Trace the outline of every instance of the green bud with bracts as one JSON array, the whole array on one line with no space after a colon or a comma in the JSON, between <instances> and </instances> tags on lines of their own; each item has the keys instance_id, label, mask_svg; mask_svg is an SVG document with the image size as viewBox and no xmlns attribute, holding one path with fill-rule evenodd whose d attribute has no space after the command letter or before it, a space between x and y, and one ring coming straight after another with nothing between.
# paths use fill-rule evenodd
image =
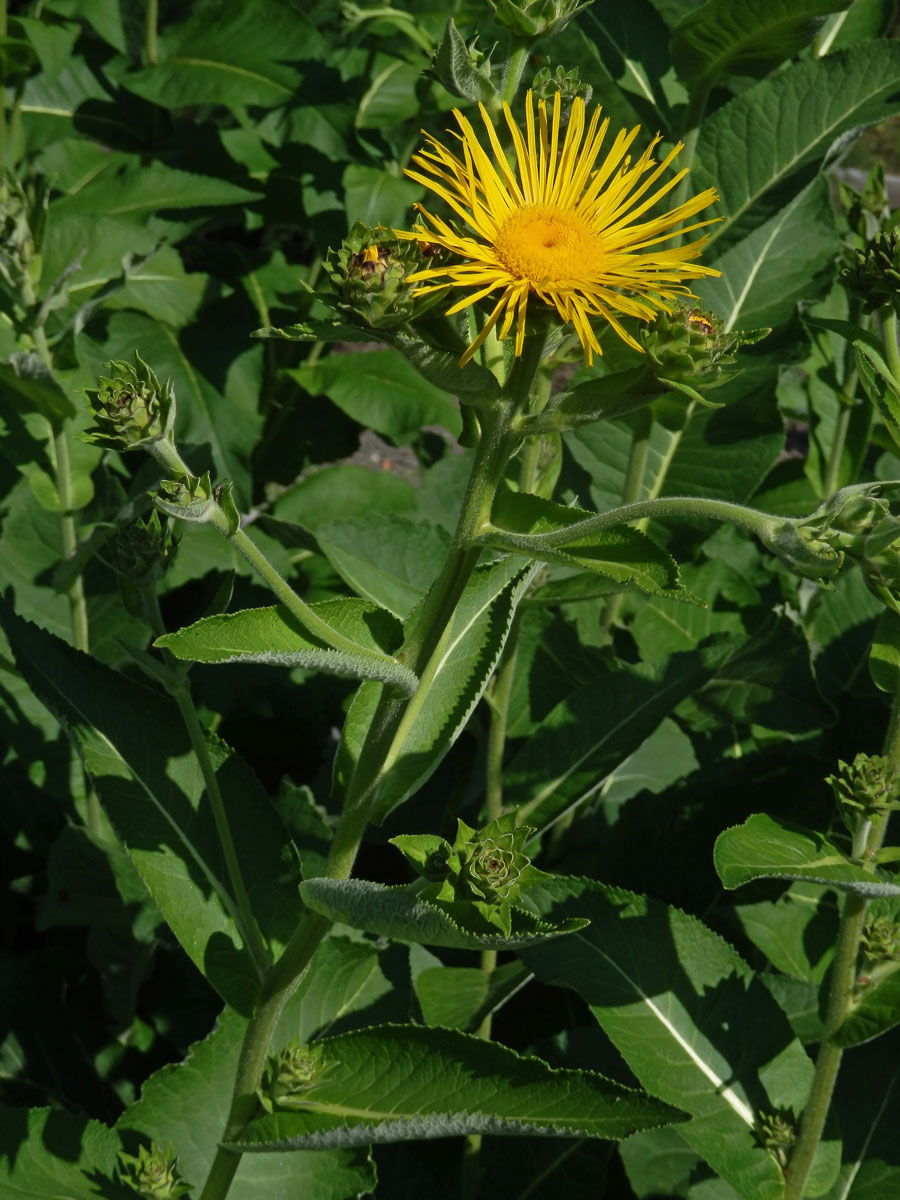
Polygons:
<instances>
[{"instance_id":1,"label":"green bud with bracts","mask_svg":"<svg viewBox=\"0 0 900 1200\"><path fill-rule=\"evenodd\" d=\"M870 313L889 304L895 312L900 312L900 226L891 230L879 233L867 243L864 249L853 251L850 264L841 270L840 279L849 292L863 302L863 312Z\"/></svg>"},{"instance_id":2,"label":"green bud with bracts","mask_svg":"<svg viewBox=\"0 0 900 1200\"><path fill-rule=\"evenodd\" d=\"M145 597L147 593L155 594L157 585L173 559L177 546L177 539L173 536L169 520L160 521L159 511L153 510L147 518L139 518L131 523L118 525L105 543L100 557L116 572L124 604L131 615L144 619L147 612Z\"/></svg>"},{"instance_id":3,"label":"green bud with bracts","mask_svg":"<svg viewBox=\"0 0 900 1200\"><path fill-rule=\"evenodd\" d=\"M384 330L404 324L424 313L440 299L441 292L418 296L416 286L407 282L407 276L430 265L437 265L445 252L425 239L418 241L402 241L384 226L370 227L359 220L338 249L329 251L325 259L325 266L340 303L340 308L352 319L375 330Z\"/></svg>"},{"instance_id":4,"label":"green bud with bracts","mask_svg":"<svg viewBox=\"0 0 900 1200\"><path fill-rule=\"evenodd\" d=\"M882 962L900 962L900 922L892 921L890 917L883 915L868 919L861 938L861 946L863 953L870 964Z\"/></svg>"},{"instance_id":5,"label":"green bud with bracts","mask_svg":"<svg viewBox=\"0 0 900 1200\"><path fill-rule=\"evenodd\" d=\"M174 448L175 399L174 388L170 380L162 387L155 373L135 352L135 365L113 360L106 365L112 374L99 378L100 388L84 390L95 425L80 434L81 440L117 450L151 449L155 443L166 441Z\"/></svg>"},{"instance_id":6,"label":"green bud with bracts","mask_svg":"<svg viewBox=\"0 0 900 1200\"><path fill-rule=\"evenodd\" d=\"M192 1187L181 1178L177 1166L178 1161L170 1145L165 1152L155 1145L151 1149L141 1146L135 1156L119 1151L119 1179L145 1200L176 1200L191 1193Z\"/></svg>"},{"instance_id":7,"label":"green bud with bracts","mask_svg":"<svg viewBox=\"0 0 900 1200\"><path fill-rule=\"evenodd\" d=\"M279 1054L269 1058L260 1088L257 1093L264 1108L271 1113L276 1108L302 1108L302 1097L322 1073L324 1065L320 1051L316 1048L304 1044L285 1047Z\"/></svg>"},{"instance_id":8,"label":"green bud with bracts","mask_svg":"<svg viewBox=\"0 0 900 1200\"><path fill-rule=\"evenodd\" d=\"M733 373L725 370L734 364L737 350L744 345L753 344L769 334L769 329L746 331L726 331L721 318L686 301L673 305L670 312L661 311L652 323L641 328L639 337L651 371L661 382L674 384L685 383L693 387L710 387L722 382Z\"/></svg>"},{"instance_id":9,"label":"green bud with bracts","mask_svg":"<svg viewBox=\"0 0 900 1200\"><path fill-rule=\"evenodd\" d=\"M826 781L831 787L837 806L847 828L853 833L861 816L873 822L882 820L887 813L897 807L898 782L897 773L885 756L858 753L851 765L839 760L837 773L827 777Z\"/></svg>"}]
</instances>

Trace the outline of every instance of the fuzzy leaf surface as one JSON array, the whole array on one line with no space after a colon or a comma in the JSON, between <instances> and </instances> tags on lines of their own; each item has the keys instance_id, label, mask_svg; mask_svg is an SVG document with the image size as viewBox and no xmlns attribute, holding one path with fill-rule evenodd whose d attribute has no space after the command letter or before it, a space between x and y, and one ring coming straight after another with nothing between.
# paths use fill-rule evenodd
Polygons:
<instances>
[{"instance_id":1,"label":"fuzzy leaf surface","mask_svg":"<svg viewBox=\"0 0 900 1200\"><path fill-rule=\"evenodd\" d=\"M589 1072L552 1069L539 1059L520 1056L503 1046L454 1031L408 1026L384 1026L346 1034L313 1044L320 1063L318 1073L302 1096L303 1110L270 1114L251 1121L234 1147L248 1152L358 1145L451 1136L475 1132L534 1136L620 1138L638 1130L682 1120L681 1110Z\"/></svg>"},{"instance_id":2,"label":"fuzzy leaf surface","mask_svg":"<svg viewBox=\"0 0 900 1200\"><path fill-rule=\"evenodd\" d=\"M754 814L741 825L725 830L717 839L714 853L716 869L725 887L732 889L752 880L762 878L778 878L799 880L831 886L840 890L869 897L900 896L900 887L884 872L874 873L852 863L840 849L822 834L764 814Z\"/></svg>"},{"instance_id":3,"label":"fuzzy leaf surface","mask_svg":"<svg viewBox=\"0 0 900 1200\"><path fill-rule=\"evenodd\" d=\"M282 606L270 606L211 616L156 640L155 645L167 648L178 658L196 662L213 663L253 662L282 666L298 666L393 684L409 694L416 690L417 680L412 672L387 656L384 646L400 641L400 628L383 609L374 604L355 598L341 598L312 604L312 610L339 633L359 643L358 653L332 648L319 637L304 629L299 619Z\"/></svg>"},{"instance_id":4,"label":"fuzzy leaf surface","mask_svg":"<svg viewBox=\"0 0 900 1200\"><path fill-rule=\"evenodd\" d=\"M301 895L307 906L332 920L385 937L424 944L457 949L509 949L532 944L569 932L571 925L556 926L542 921L524 909L514 908L512 912L513 931L508 939L474 913L463 901L442 906L421 901L405 887L389 887L365 880L314 878L300 884Z\"/></svg>"}]
</instances>

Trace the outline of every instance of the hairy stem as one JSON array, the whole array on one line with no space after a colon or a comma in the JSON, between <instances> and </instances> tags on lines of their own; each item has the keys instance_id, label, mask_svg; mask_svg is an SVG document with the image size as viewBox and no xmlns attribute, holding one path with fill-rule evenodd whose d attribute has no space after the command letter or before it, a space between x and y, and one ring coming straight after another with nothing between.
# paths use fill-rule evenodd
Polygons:
<instances>
[{"instance_id":1,"label":"hairy stem","mask_svg":"<svg viewBox=\"0 0 900 1200\"><path fill-rule=\"evenodd\" d=\"M858 956L868 903L867 898L850 893L844 900L828 990L823 1035L816 1061L816 1067L809 1101L803 1114L799 1135L787 1168L783 1200L802 1200L811 1168L824 1128L844 1050L832 1041L850 1011L856 978ZM874 870L874 857L883 842L888 822L886 814L879 823L873 824L864 816L860 817L853 844L853 855L867 869ZM900 767L900 691L895 695L883 752L895 777Z\"/></svg>"},{"instance_id":2,"label":"hairy stem","mask_svg":"<svg viewBox=\"0 0 900 1200\"><path fill-rule=\"evenodd\" d=\"M525 356L514 365L504 397L494 410L484 410L483 435L477 448L458 526L440 574L422 603L398 657L419 674L439 644L481 551L471 540L489 518L493 496L513 447L508 427L516 404L523 404L541 357L543 338L527 341ZM270 1042L283 1008L304 976L316 949L331 928L331 921L307 910L279 960L269 970L263 979L258 1005L244 1036L226 1128L199 1200L224 1200L240 1161L241 1153L226 1147L236 1140L257 1109L256 1091L265 1068ZM396 736L409 702L395 699L384 690L356 767L326 864L325 875L330 878L347 878L351 873L367 824L379 780L388 763Z\"/></svg>"}]
</instances>

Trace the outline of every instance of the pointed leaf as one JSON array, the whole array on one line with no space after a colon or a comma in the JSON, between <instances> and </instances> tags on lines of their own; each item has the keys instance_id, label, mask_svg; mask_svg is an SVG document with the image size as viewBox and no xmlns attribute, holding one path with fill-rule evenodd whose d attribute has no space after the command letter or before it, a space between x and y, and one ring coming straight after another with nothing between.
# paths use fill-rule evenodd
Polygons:
<instances>
[{"instance_id":1,"label":"pointed leaf","mask_svg":"<svg viewBox=\"0 0 900 1200\"><path fill-rule=\"evenodd\" d=\"M239 937L227 873L199 765L174 703L115 672L22 619L0 601L0 619L12 645L19 670L40 700L53 712L76 747L111 822L145 884L186 952L223 997L239 1011L247 1011L255 998L257 976ZM299 870L284 830L255 775L224 743L209 735L208 744L253 909L263 933L277 946L285 944L299 915L296 888Z\"/></svg>"},{"instance_id":2,"label":"pointed leaf","mask_svg":"<svg viewBox=\"0 0 900 1200\"><path fill-rule=\"evenodd\" d=\"M638 1129L676 1122L683 1117L679 1109L617 1084L593 1072L552 1069L539 1059L520 1056L503 1046L454 1031L408 1026L381 1026L312 1044L321 1067L301 1099L302 1111L281 1111L252 1121L232 1147L246 1151L341 1147L458 1135L473 1132L573 1137L621 1138Z\"/></svg>"},{"instance_id":3,"label":"pointed leaf","mask_svg":"<svg viewBox=\"0 0 900 1200\"><path fill-rule=\"evenodd\" d=\"M726 829L717 840L714 853L716 869L725 887L731 889L758 878L794 879L835 887L843 891L870 897L900 895L900 888L885 871L872 872L852 863L842 851L822 834L764 814L754 814L742 825Z\"/></svg>"},{"instance_id":4,"label":"pointed leaf","mask_svg":"<svg viewBox=\"0 0 900 1200\"><path fill-rule=\"evenodd\" d=\"M60 1109L40 1108L28 1109L3 1106L0 1110L0 1122L4 1130L4 1152L0 1159L0 1191L9 1200L92 1200L99 1195L115 1200L127 1200L135 1194L130 1188L113 1182L120 1142L118 1134L101 1123ZM102 1192L97 1186L102 1179Z\"/></svg>"},{"instance_id":5,"label":"pointed leaf","mask_svg":"<svg viewBox=\"0 0 900 1200\"><path fill-rule=\"evenodd\" d=\"M864 1043L880 1036L900 1023L900 963L881 964L874 969L891 968L890 973L867 984L858 979L857 990L849 1015L832 1038L836 1044L846 1048Z\"/></svg>"},{"instance_id":6,"label":"pointed leaf","mask_svg":"<svg viewBox=\"0 0 900 1200\"><path fill-rule=\"evenodd\" d=\"M23 412L38 412L47 419L54 428L58 428L63 421L74 416L76 412L75 405L37 353L14 353L10 362L0 364L0 381L6 393Z\"/></svg>"},{"instance_id":7,"label":"pointed leaf","mask_svg":"<svg viewBox=\"0 0 900 1200\"><path fill-rule=\"evenodd\" d=\"M708 0L682 20L674 31L670 47L673 61L680 77L692 87L707 87L731 74L762 76L800 51L812 40L827 14L849 7L851 0L730 0Z\"/></svg>"},{"instance_id":8,"label":"pointed leaf","mask_svg":"<svg viewBox=\"0 0 900 1200\"><path fill-rule=\"evenodd\" d=\"M406 886L392 887L357 879L313 878L301 883L301 894L307 906L330 919L383 937L457 949L508 949L534 944L567 932L573 927L569 923L557 926L542 921L523 909L512 909L512 933L507 938L483 921L484 930L476 929L471 907L463 902L439 906L422 901Z\"/></svg>"},{"instance_id":9,"label":"pointed leaf","mask_svg":"<svg viewBox=\"0 0 900 1200\"><path fill-rule=\"evenodd\" d=\"M779 1166L753 1135L758 1114L784 1106L800 1111L806 1102L814 1068L770 994L731 947L696 918L652 900L589 880L559 877L530 893L546 916L582 915L592 923L573 935L519 953L541 980L573 988L586 1000L596 1018L644 1087L672 1103L675 1097L694 1117L689 1125L679 1127L680 1134L740 1196L763 1200L780 1200L784 1180Z\"/></svg>"},{"instance_id":10,"label":"pointed leaf","mask_svg":"<svg viewBox=\"0 0 900 1200\"><path fill-rule=\"evenodd\" d=\"M429 686L422 686L408 703L404 717L386 757L387 767L378 781L372 819L379 823L427 780L464 728L502 653L515 609L539 567L522 568L518 557L510 556L500 562L476 568L457 606L445 635L422 674ZM382 685L367 682L361 686L349 710L335 764L335 782L339 792L347 787L381 694Z\"/></svg>"},{"instance_id":11,"label":"pointed leaf","mask_svg":"<svg viewBox=\"0 0 900 1200\"><path fill-rule=\"evenodd\" d=\"M720 193L722 222L710 228L710 241L730 244L748 233L785 204L842 135L848 135L897 111L900 92L900 44L882 39L791 65L732 99L703 122L694 152L698 166L691 174L695 189L714 183ZM748 148L745 153L734 154L735 145Z\"/></svg>"},{"instance_id":12,"label":"pointed leaf","mask_svg":"<svg viewBox=\"0 0 900 1200\"><path fill-rule=\"evenodd\" d=\"M154 644L167 649L179 659L208 663L253 662L284 666L301 666L339 675L382 681L393 685L412 695L418 682L413 672L390 657L383 647L398 644L402 636L399 624L377 605L355 598L341 598L313 604L311 609L339 634L358 643L358 651L332 648L321 638L304 629L299 619L282 606L270 606L207 617L176 632L159 637Z\"/></svg>"}]
</instances>

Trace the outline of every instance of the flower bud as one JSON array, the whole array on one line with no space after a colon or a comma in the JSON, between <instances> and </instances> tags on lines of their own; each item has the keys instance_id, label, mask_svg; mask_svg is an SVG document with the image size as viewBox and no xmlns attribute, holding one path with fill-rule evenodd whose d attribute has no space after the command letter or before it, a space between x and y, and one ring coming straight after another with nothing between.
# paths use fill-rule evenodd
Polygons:
<instances>
[{"instance_id":1,"label":"flower bud","mask_svg":"<svg viewBox=\"0 0 900 1200\"><path fill-rule=\"evenodd\" d=\"M818 581L826 580L838 574L843 564L844 558L843 552L837 549L823 536L814 519L801 520L786 519L773 523L772 531L767 535L760 535L766 546L781 558L784 563L802 577Z\"/></svg>"},{"instance_id":2,"label":"flower bud","mask_svg":"<svg viewBox=\"0 0 900 1200\"><path fill-rule=\"evenodd\" d=\"M154 1145L151 1149L141 1146L136 1157L119 1152L119 1174L121 1181L134 1190L138 1195L146 1200L177 1200L191 1191L191 1185L186 1183L179 1175L177 1164L171 1145L164 1151Z\"/></svg>"},{"instance_id":3,"label":"flower bud","mask_svg":"<svg viewBox=\"0 0 900 1200\"><path fill-rule=\"evenodd\" d=\"M175 418L175 401L174 388L170 379L162 388L155 372L135 353L136 366L115 360L106 365L113 373L108 377L101 377L99 389L85 389L88 406L97 425L80 434L81 439L111 449L124 450L146 448L164 439L171 442Z\"/></svg>"},{"instance_id":4,"label":"flower bud","mask_svg":"<svg viewBox=\"0 0 900 1200\"><path fill-rule=\"evenodd\" d=\"M548 66L544 66L536 73L532 82L532 91L536 99L550 102L558 91L564 111L568 111L576 97L582 97L586 106L590 102L594 88L588 83L580 81L578 67L565 71L559 65L552 76Z\"/></svg>"},{"instance_id":5,"label":"flower bud","mask_svg":"<svg viewBox=\"0 0 900 1200\"><path fill-rule=\"evenodd\" d=\"M405 323L424 312L439 299L441 293L429 293L423 297L417 297L416 285L407 282L407 276L432 264L445 252L426 240L402 241L382 225L371 229L359 220L339 249L330 251L324 263L343 307L349 309L356 318L375 330L391 328Z\"/></svg>"},{"instance_id":6,"label":"flower bud","mask_svg":"<svg viewBox=\"0 0 900 1200\"><path fill-rule=\"evenodd\" d=\"M19 292L29 275L35 255L35 246L31 228L29 204L24 192L17 183L0 178L0 277L14 292Z\"/></svg>"},{"instance_id":7,"label":"flower bud","mask_svg":"<svg viewBox=\"0 0 900 1200\"><path fill-rule=\"evenodd\" d=\"M839 760L837 773L827 777L826 781L831 787L839 810L846 825L851 831L855 829L860 816L873 820L881 820L887 811L896 806L898 787L897 773L884 756L858 753L851 765Z\"/></svg>"},{"instance_id":8,"label":"flower bud","mask_svg":"<svg viewBox=\"0 0 900 1200\"><path fill-rule=\"evenodd\" d=\"M863 312L870 313L883 306L891 305L895 312L900 312L900 227L895 227L891 230L879 233L869 241L864 249L853 251L850 264L841 270L840 279L849 292L863 302Z\"/></svg>"},{"instance_id":9,"label":"flower bud","mask_svg":"<svg viewBox=\"0 0 900 1200\"><path fill-rule=\"evenodd\" d=\"M782 1168L787 1166L790 1150L797 1141L798 1133L796 1119L791 1108L780 1108L770 1112L759 1113L754 1131L758 1143L770 1152Z\"/></svg>"},{"instance_id":10,"label":"flower bud","mask_svg":"<svg viewBox=\"0 0 900 1200\"><path fill-rule=\"evenodd\" d=\"M262 1103L270 1112L276 1107L297 1109L303 1107L302 1097L322 1073L324 1065L320 1049L306 1045L285 1047L278 1055L269 1058L259 1095Z\"/></svg>"},{"instance_id":11,"label":"flower bud","mask_svg":"<svg viewBox=\"0 0 900 1200\"><path fill-rule=\"evenodd\" d=\"M509 822L501 818L486 827L461 849L462 868L460 872L460 880L472 898L490 903L510 902L518 896L523 873L531 861L523 851L530 832L528 827L511 828Z\"/></svg>"},{"instance_id":12,"label":"flower bud","mask_svg":"<svg viewBox=\"0 0 900 1200\"><path fill-rule=\"evenodd\" d=\"M900 961L900 922L893 921L887 916L878 916L867 921L861 939L861 946L866 959L872 964L881 962Z\"/></svg>"},{"instance_id":13,"label":"flower bud","mask_svg":"<svg viewBox=\"0 0 900 1200\"><path fill-rule=\"evenodd\" d=\"M157 583L167 569L177 548L177 540L172 536L168 521L161 523L158 511L153 510L148 518L140 518L132 523L118 525L104 546L102 557L118 576L121 594L127 610L136 617L142 618L147 614L142 593L155 592Z\"/></svg>"},{"instance_id":14,"label":"flower bud","mask_svg":"<svg viewBox=\"0 0 900 1200\"><path fill-rule=\"evenodd\" d=\"M497 22L509 29L518 37L533 38L548 37L561 32L575 15L590 4L590 0L580 4L577 0L489 0Z\"/></svg>"},{"instance_id":15,"label":"flower bud","mask_svg":"<svg viewBox=\"0 0 900 1200\"><path fill-rule=\"evenodd\" d=\"M721 378L724 368L734 363L736 351L743 345L752 344L767 335L768 330L726 332L721 318L710 312L704 311L685 300L674 304L670 312L661 311L652 323L641 328L639 336L655 375L662 381L689 382L694 386L712 386L725 380Z\"/></svg>"},{"instance_id":16,"label":"flower bud","mask_svg":"<svg viewBox=\"0 0 900 1200\"><path fill-rule=\"evenodd\" d=\"M839 196L841 204L852 232L865 241L874 238L890 219L890 205L885 188L883 163L875 163L869 173L862 191L859 193L845 183L839 183Z\"/></svg>"}]
</instances>

